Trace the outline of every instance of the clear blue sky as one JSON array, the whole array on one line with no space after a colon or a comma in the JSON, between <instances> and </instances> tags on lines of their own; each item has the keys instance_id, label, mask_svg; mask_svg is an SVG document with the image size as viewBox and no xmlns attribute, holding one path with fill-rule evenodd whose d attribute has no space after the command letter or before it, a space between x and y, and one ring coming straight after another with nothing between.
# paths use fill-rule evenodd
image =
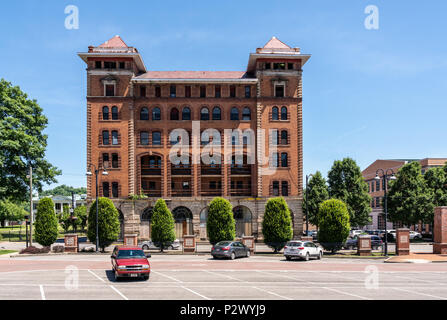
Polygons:
<instances>
[{"instance_id":1,"label":"clear blue sky","mask_svg":"<svg viewBox=\"0 0 447 320\"><path fill-rule=\"evenodd\" d=\"M85 65L75 53L87 50L88 45L98 45L119 33L129 46L138 47L149 70L245 70L250 52L263 45L274 35L291 46L296 46L313 56L304 69L304 174L320 170L325 176L334 160L349 156L355 159L362 169L378 158L404 158L447 157L446 103L447 81L446 0L421 2L397 0L305 1L111 1L64 1L2 1L0 13L0 76L19 86L40 104L49 120L47 159L63 171L58 183L85 187L86 139L86 82ZM71 3L79 7L80 23L78 30L66 30L64 8ZM368 30L364 27L365 7L371 3L379 8L379 30Z\"/></svg>"}]
</instances>

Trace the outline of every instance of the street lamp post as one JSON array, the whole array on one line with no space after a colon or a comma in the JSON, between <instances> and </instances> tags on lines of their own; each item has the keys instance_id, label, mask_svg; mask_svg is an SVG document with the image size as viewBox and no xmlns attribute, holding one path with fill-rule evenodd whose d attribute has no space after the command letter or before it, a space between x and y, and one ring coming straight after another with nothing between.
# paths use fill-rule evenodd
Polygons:
<instances>
[{"instance_id":1,"label":"street lamp post","mask_svg":"<svg viewBox=\"0 0 447 320\"><path fill-rule=\"evenodd\" d=\"M308 229L309 225L308 214L308 183L309 177L313 177L313 175L311 174L307 175L306 176L306 236L308 236Z\"/></svg>"},{"instance_id":2,"label":"street lamp post","mask_svg":"<svg viewBox=\"0 0 447 320\"><path fill-rule=\"evenodd\" d=\"M379 176L379 172L381 172L384 180L384 201L385 221L385 251L384 253L386 257L388 254L388 242L387 221L387 214L388 216L387 209L387 181L390 180L396 180L395 174L393 170L391 168L384 171L385 170L379 168L376 172L376 175L374 179L380 181L381 177Z\"/></svg>"},{"instance_id":3,"label":"street lamp post","mask_svg":"<svg viewBox=\"0 0 447 320\"><path fill-rule=\"evenodd\" d=\"M99 172L101 168L96 168L96 166L92 163L88 165L88 170L86 174L88 176L92 176L91 167L92 169L93 166L96 179L96 252L100 251L99 250L99 230L98 215L99 211L98 196L99 191L98 190L98 178ZM108 175L108 172L106 171L106 167L102 167L103 171L102 174L104 175Z\"/></svg>"}]
</instances>

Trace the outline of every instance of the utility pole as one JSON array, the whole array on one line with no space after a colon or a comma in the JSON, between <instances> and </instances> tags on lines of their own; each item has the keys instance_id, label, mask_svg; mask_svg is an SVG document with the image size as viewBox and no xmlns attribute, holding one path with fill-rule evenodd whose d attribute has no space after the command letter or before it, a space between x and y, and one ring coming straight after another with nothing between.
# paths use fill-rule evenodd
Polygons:
<instances>
[{"instance_id":1,"label":"utility pole","mask_svg":"<svg viewBox=\"0 0 447 320\"><path fill-rule=\"evenodd\" d=\"M32 245L32 231L34 218L33 217L33 208L32 183L32 174L33 174L32 170L32 166L30 164L29 171L29 176L30 194L30 231L29 242L31 247Z\"/></svg>"}]
</instances>

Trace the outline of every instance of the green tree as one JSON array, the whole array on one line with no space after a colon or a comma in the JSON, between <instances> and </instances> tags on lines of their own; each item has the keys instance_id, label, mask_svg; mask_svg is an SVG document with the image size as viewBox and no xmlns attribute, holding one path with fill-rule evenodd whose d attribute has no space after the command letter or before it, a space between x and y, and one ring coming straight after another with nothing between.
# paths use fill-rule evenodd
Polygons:
<instances>
[{"instance_id":1,"label":"green tree","mask_svg":"<svg viewBox=\"0 0 447 320\"><path fill-rule=\"evenodd\" d=\"M336 199L325 200L320 206L319 213L319 224L320 228L318 234L318 240L325 249L334 253L341 249L349 234L351 226L350 225L350 218L346 204L343 201Z\"/></svg>"},{"instance_id":2,"label":"green tree","mask_svg":"<svg viewBox=\"0 0 447 320\"><path fill-rule=\"evenodd\" d=\"M331 169L328 174L328 189L330 198L333 198L341 200L346 204L350 218L351 225L359 227L364 226L370 223L369 213L371 212L371 198L368 193L368 185L364 180L360 168L352 158L343 158L345 159L335 161Z\"/></svg>"},{"instance_id":3,"label":"green tree","mask_svg":"<svg viewBox=\"0 0 447 320\"><path fill-rule=\"evenodd\" d=\"M264 218L262 224L262 232L264 236L264 241L269 247L273 248L275 253L282 249L288 241L292 239L293 234L291 216L290 211L286 202L281 196L277 198L272 198L267 201L265 208Z\"/></svg>"},{"instance_id":4,"label":"green tree","mask_svg":"<svg viewBox=\"0 0 447 320\"><path fill-rule=\"evenodd\" d=\"M58 234L58 221L56 215L54 211L54 202L49 198L44 198L39 201L37 208L35 227L35 240L40 244L45 247L50 246L56 241Z\"/></svg>"},{"instance_id":5,"label":"green tree","mask_svg":"<svg viewBox=\"0 0 447 320\"><path fill-rule=\"evenodd\" d=\"M438 168L434 167L436 168L432 168L425 172L424 177L427 187L432 191L433 197L433 203L435 207L440 206L447 206L447 172L442 168Z\"/></svg>"},{"instance_id":6,"label":"green tree","mask_svg":"<svg viewBox=\"0 0 447 320\"><path fill-rule=\"evenodd\" d=\"M71 218L69 210L69 206L66 204L64 204L63 207L63 212L59 214L59 222L64 230L65 233L67 233L69 229L69 228L72 224Z\"/></svg>"},{"instance_id":7,"label":"green tree","mask_svg":"<svg viewBox=\"0 0 447 320\"><path fill-rule=\"evenodd\" d=\"M217 197L212 200L209 207L207 222L207 232L210 243L214 245L219 242L227 240L230 241L234 240L235 236L235 221L232 210L232 206L230 202L222 197Z\"/></svg>"},{"instance_id":8,"label":"green tree","mask_svg":"<svg viewBox=\"0 0 447 320\"><path fill-rule=\"evenodd\" d=\"M23 208L22 206L8 200L2 200L4 201L0 201L0 222L2 227L4 227L6 221L20 221L24 220L24 216L28 214L27 213Z\"/></svg>"},{"instance_id":9,"label":"green tree","mask_svg":"<svg viewBox=\"0 0 447 320\"><path fill-rule=\"evenodd\" d=\"M87 225L87 220L88 216L87 214L87 210L86 206L82 205L77 207L74 210L74 216L77 217L76 223L80 226L82 230L86 230L85 229Z\"/></svg>"},{"instance_id":10,"label":"green tree","mask_svg":"<svg viewBox=\"0 0 447 320\"><path fill-rule=\"evenodd\" d=\"M65 185L61 185L51 189L42 191L39 195L46 196L56 195L65 196L71 196L73 191L74 194L86 194L88 190L84 187L77 188L70 186Z\"/></svg>"},{"instance_id":11,"label":"green tree","mask_svg":"<svg viewBox=\"0 0 447 320\"><path fill-rule=\"evenodd\" d=\"M175 240L175 224L173 216L171 212L163 199L159 199L156 203L153 210L151 228L151 237L154 244L158 246L162 253L165 247L166 247Z\"/></svg>"},{"instance_id":12,"label":"green tree","mask_svg":"<svg viewBox=\"0 0 447 320\"><path fill-rule=\"evenodd\" d=\"M8 82L1 78L0 86L0 199L14 199L18 201L26 201L29 188L27 176L29 164L33 169L33 185L40 193L44 183L48 184L57 182L58 181L54 178L62 172L45 160L45 150L47 146L47 136L43 134L48 122L47 118L43 114L42 109L35 100L30 100L26 94L20 90L19 86L13 86Z\"/></svg>"},{"instance_id":13,"label":"green tree","mask_svg":"<svg viewBox=\"0 0 447 320\"><path fill-rule=\"evenodd\" d=\"M427 185L421 172L421 166L419 162L415 161L405 165L398 171L396 180L390 182L390 188L387 201L389 214L389 219L393 222L400 222L408 226L416 224L420 222L427 223L432 223L434 211L433 192Z\"/></svg>"},{"instance_id":14,"label":"green tree","mask_svg":"<svg viewBox=\"0 0 447 320\"><path fill-rule=\"evenodd\" d=\"M100 197L98 200L98 220L99 246L104 253L105 248L117 240L120 232L119 214L112 201L108 198ZM92 243L96 243L96 206L97 204L95 200L89 209L87 237Z\"/></svg>"},{"instance_id":15,"label":"green tree","mask_svg":"<svg viewBox=\"0 0 447 320\"><path fill-rule=\"evenodd\" d=\"M325 180L321 173L318 170L310 179L305 193L303 205L303 213L306 209L306 204L308 207L308 219L310 223L314 225L318 228L318 217L320 204L324 201L329 199L329 194L327 185Z\"/></svg>"}]
</instances>

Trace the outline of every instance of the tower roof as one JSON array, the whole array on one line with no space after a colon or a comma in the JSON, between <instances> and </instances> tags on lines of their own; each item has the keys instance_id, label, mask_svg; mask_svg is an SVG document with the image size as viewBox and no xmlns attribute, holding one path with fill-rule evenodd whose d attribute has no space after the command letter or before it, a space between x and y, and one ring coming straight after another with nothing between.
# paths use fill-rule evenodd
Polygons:
<instances>
[{"instance_id":1,"label":"tower roof","mask_svg":"<svg viewBox=\"0 0 447 320\"><path fill-rule=\"evenodd\" d=\"M104 48L129 48L119 35L117 35L112 38L108 40L99 46L99 47Z\"/></svg>"},{"instance_id":2,"label":"tower roof","mask_svg":"<svg viewBox=\"0 0 447 320\"><path fill-rule=\"evenodd\" d=\"M263 46L264 49L279 48L287 49L291 49L291 47L286 44L278 39L274 36Z\"/></svg>"}]
</instances>

